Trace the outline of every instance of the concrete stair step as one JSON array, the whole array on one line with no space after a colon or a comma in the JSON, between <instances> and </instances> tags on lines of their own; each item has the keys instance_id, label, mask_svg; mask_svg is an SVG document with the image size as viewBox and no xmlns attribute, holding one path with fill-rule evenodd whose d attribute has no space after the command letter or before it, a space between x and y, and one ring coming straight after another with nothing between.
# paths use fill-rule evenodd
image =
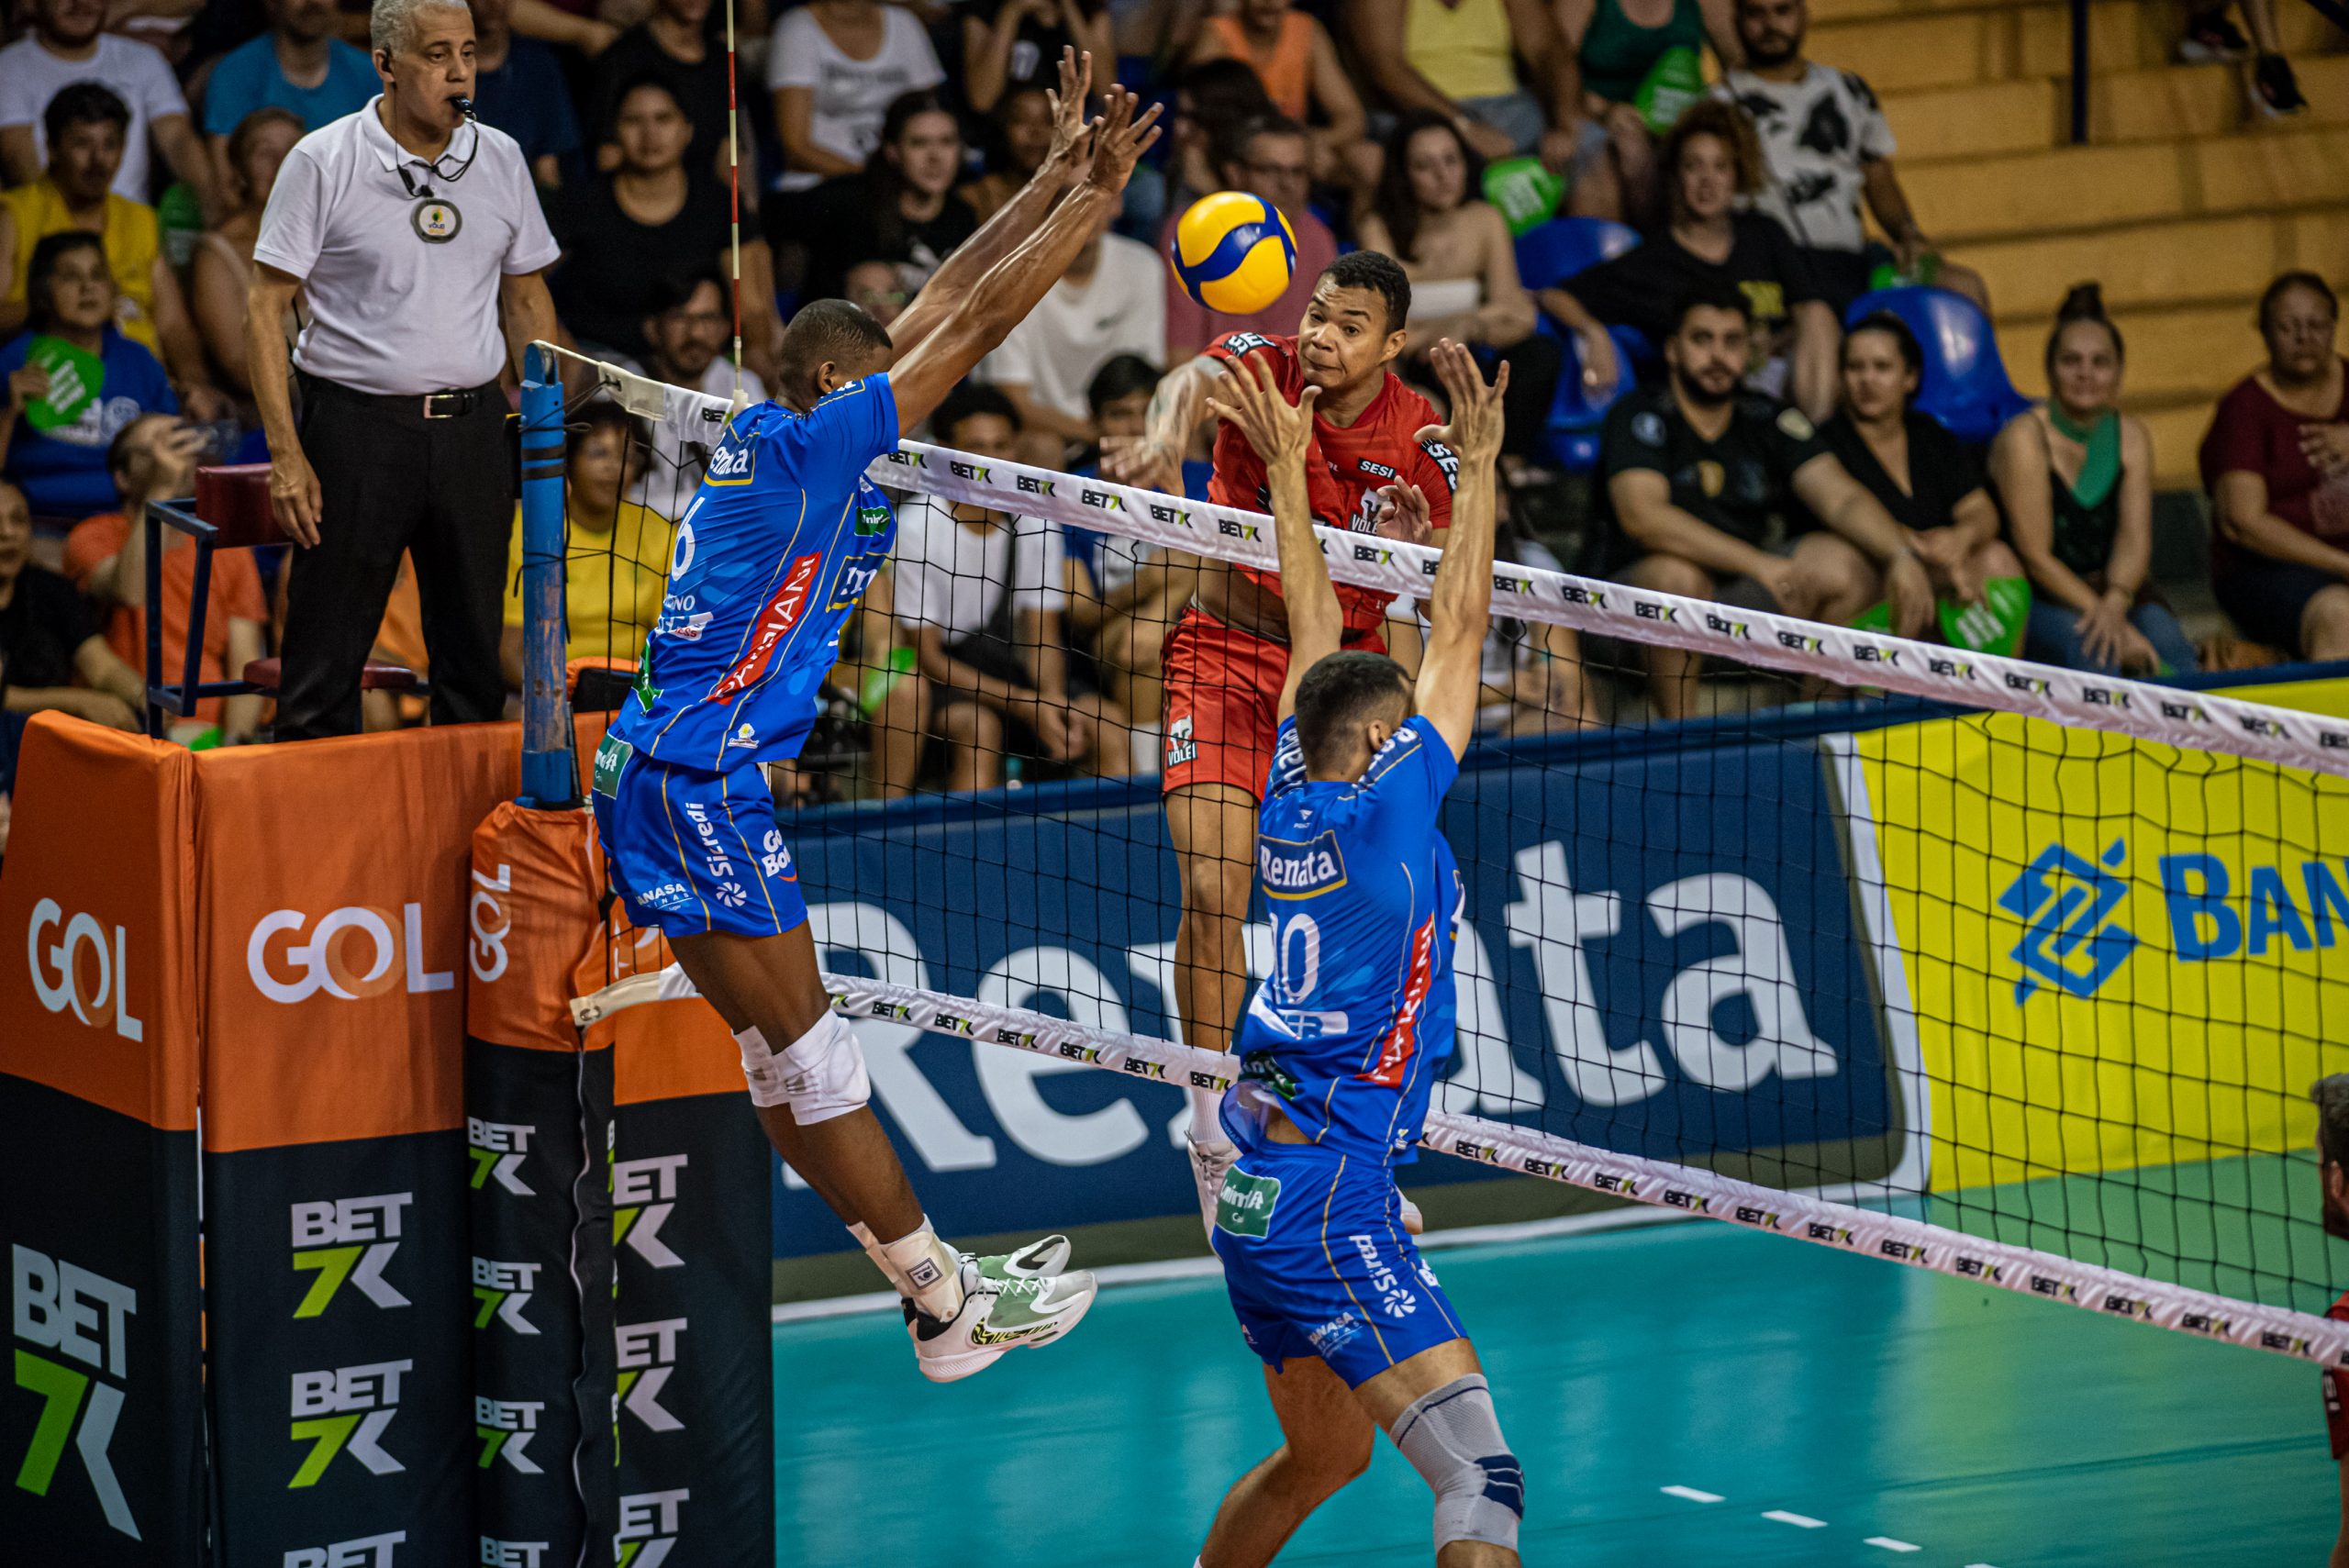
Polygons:
<instances>
[{"instance_id":1,"label":"concrete stair step","mask_svg":"<svg viewBox=\"0 0 2349 1568\"><path fill-rule=\"evenodd\" d=\"M2191 303L2254 300L2277 272L2293 268L2310 268L2338 282L2349 280L2349 212L2335 209L2212 218L2176 217L2095 231L2020 238L1951 247L1951 254L1984 273L2000 320L2045 322L2073 284L2088 280L2101 282L2109 308L2119 310ZM2021 368L2026 372L2037 361L2034 352Z\"/></svg>"},{"instance_id":2,"label":"concrete stair step","mask_svg":"<svg viewBox=\"0 0 2349 1568\"><path fill-rule=\"evenodd\" d=\"M2090 99L2091 143L2108 145L2230 134L2241 131L2303 130L2322 126L2349 125L2349 54L2310 57L2296 62L2296 71L2310 107L2279 128L2252 109L2246 72L2234 65L2176 65L2095 78ZM2068 92L2061 80L2017 80L1885 95L1885 109L1898 140L1901 165L1935 159L1970 159L2056 150L2068 145Z\"/></svg>"},{"instance_id":3,"label":"concrete stair step","mask_svg":"<svg viewBox=\"0 0 2349 1568\"><path fill-rule=\"evenodd\" d=\"M2244 135L2110 146L2067 147L2046 152L1903 165L1902 180L1925 231L1952 246L1968 238L2042 235L2180 217L2277 211L2349 203L2349 125L2322 125Z\"/></svg>"},{"instance_id":4,"label":"concrete stair step","mask_svg":"<svg viewBox=\"0 0 2349 1568\"><path fill-rule=\"evenodd\" d=\"M1964 7L1909 5L1833 21L1815 20L1805 45L1809 57L1857 72L1881 94L1983 83L2069 77L2071 58L2069 6L2059 4L2009 4ZM2176 0L2096 0L2090 10L2089 39L2091 72L2098 78L2157 69L2172 62L2182 25ZM2287 52L2299 58L2341 50L2345 43L2338 31L2305 6L2279 6L2278 24Z\"/></svg>"}]
</instances>

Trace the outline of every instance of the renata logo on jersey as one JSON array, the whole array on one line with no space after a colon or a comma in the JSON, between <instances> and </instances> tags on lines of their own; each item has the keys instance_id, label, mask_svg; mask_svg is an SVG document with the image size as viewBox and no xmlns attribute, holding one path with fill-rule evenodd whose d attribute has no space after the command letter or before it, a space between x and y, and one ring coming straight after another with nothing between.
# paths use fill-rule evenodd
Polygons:
<instances>
[{"instance_id":1,"label":"renata logo on jersey","mask_svg":"<svg viewBox=\"0 0 2349 1568\"><path fill-rule=\"evenodd\" d=\"M821 553L807 553L792 560L783 583L757 617L755 632L748 653L712 688L705 700L715 701L731 697L760 680L777 648L799 619L818 576L823 560Z\"/></svg>"},{"instance_id":2,"label":"renata logo on jersey","mask_svg":"<svg viewBox=\"0 0 2349 1568\"><path fill-rule=\"evenodd\" d=\"M1325 831L1308 843L1261 838L1258 844L1259 867L1266 895L1274 898L1303 898L1344 886L1347 875L1334 831Z\"/></svg>"}]
</instances>

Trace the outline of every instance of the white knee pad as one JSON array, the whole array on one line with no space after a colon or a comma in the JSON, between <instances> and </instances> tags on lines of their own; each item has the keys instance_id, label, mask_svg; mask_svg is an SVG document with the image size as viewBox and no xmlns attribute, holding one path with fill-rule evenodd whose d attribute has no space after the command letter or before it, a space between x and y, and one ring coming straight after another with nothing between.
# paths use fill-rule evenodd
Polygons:
<instances>
[{"instance_id":1,"label":"white knee pad","mask_svg":"<svg viewBox=\"0 0 2349 1568\"><path fill-rule=\"evenodd\" d=\"M850 1113L869 1102L870 1082L863 1057L847 1020L829 1012L808 1032L778 1053L771 1051L756 1027L735 1035L752 1102L759 1106L787 1106L797 1125L810 1125Z\"/></svg>"},{"instance_id":2,"label":"white knee pad","mask_svg":"<svg viewBox=\"0 0 2349 1568\"><path fill-rule=\"evenodd\" d=\"M1485 1377L1471 1373L1420 1397L1397 1417L1390 1431L1397 1448L1431 1485L1435 1494L1434 1537L1437 1551L1453 1540L1473 1540L1516 1550L1524 1501L1522 1468L1503 1440Z\"/></svg>"}]
</instances>

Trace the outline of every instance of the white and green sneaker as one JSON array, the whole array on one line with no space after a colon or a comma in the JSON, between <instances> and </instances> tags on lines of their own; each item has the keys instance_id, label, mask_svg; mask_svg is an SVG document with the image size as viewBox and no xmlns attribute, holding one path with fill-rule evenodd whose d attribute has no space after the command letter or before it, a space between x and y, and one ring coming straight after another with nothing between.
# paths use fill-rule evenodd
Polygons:
<instances>
[{"instance_id":1,"label":"white and green sneaker","mask_svg":"<svg viewBox=\"0 0 2349 1568\"><path fill-rule=\"evenodd\" d=\"M960 1254L963 1262L976 1267L983 1277L995 1280L1054 1278L1064 1273L1071 1255L1072 1244L1065 1236L1055 1234L1030 1243L1009 1253L982 1256L966 1251Z\"/></svg>"},{"instance_id":2,"label":"white and green sneaker","mask_svg":"<svg viewBox=\"0 0 2349 1568\"><path fill-rule=\"evenodd\" d=\"M1050 1276L993 1278L982 1273L974 1262L966 1262L962 1272L964 1299L954 1318L941 1322L920 1312L907 1300L902 1307L922 1375L933 1382L953 1382L981 1371L1008 1351L1043 1345L1064 1336L1084 1318L1097 1292L1097 1280L1086 1270Z\"/></svg>"}]
</instances>

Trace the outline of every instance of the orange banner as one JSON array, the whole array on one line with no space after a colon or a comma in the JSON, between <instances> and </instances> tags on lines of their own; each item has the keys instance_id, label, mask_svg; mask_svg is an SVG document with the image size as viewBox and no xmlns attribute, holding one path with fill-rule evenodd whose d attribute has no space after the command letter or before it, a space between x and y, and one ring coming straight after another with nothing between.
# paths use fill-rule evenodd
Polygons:
<instances>
[{"instance_id":1,"label":"orange banner","mask_svg":"<svg viewBox=\"0 0 2349 1568\"><path fill-rule=\"evenodd\" d=\"M196 758L184 750L51 714L35 716L25 735L15 796L10 850L0 883L0 927L28 963L0 962L0 1069L173 1131L195 1127L198 1069L189 888Z\"/></svg>"},{"instance_id":2,"label":"orange banner","mask_svg":"<svg viewBox=\"0 0 2349 1568\"><path fill-rule=\"evenodd\" d=\"M509 801L499 804L474 831L466 912L472 984L467 998L467 1030L477 1039L500 1045L567 1052L582 1048L568 1009L573 975L598 950L602 930L597 906L604 878L592 815L584 808L556 810L529 808Z\"/></svg>"}]
</instances>

